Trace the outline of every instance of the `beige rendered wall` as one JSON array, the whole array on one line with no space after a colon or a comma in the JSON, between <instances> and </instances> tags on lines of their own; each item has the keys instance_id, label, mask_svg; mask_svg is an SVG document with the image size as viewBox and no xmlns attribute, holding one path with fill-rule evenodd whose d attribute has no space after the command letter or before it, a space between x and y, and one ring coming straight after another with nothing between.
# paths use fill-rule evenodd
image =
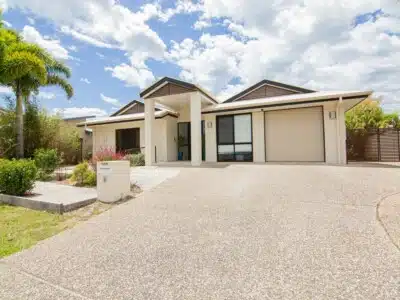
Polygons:
<instances>
[{"instance_id":1,"label":"beige rendered wall","mask_svg":"<svg viewBox=\"0 0 400 300\"><path fill-rule=\"evenodd\" d=\"M202 116L205 122L205 155L206 153L205 161L208 162L216 162L217 160L217 155L216 134L216 116L212 114L207 114Z\"/></svg>"},{"instance_id":2,"label":"beige rendered wall","mask_svg":"<svg viewBox=\"0 0 400 300\"><path fill-rule=\"evenodd\" d=\"M347 160L346 157L346 134L344 109L340 108L337 120L329 118L329 111L336 111L337 101L323 103L324 113L325 151L326 159L326 163L333 164L345 164ZM175 140L177 133L177 122L183 122L190 121L190 105L182 110L179 119L168 117L155 120L155 142L157 149L157 162L174 161L177 159L177 146ZM93 126L93 153L95 153L103 147L110 147L115 150L115 130L123 128L132 128L136 127L140 128L140 145L144 153L145 142L144 121L130 122ZM254 162L265 162L264 110L252 111L253 125L253 148ZM206 162L217 162L216 130L216 114L205 114L201 116L205 123L206 157ZM339 124L340 140L337 142L337 124ZM232 112L220 114L222 115L233 114ZM299 107L309 107L313 105L297 106ZM287 108L295 108L292 106L288 106Z\"/></svg>"},{"instance_id":3,"label":"beige rendered wall","mask_svg":"<svg viewBox=\"0 0 400 300\"><path fill-rule=\"evenodd\" d=\"M334 101L332 102L328 102L324 104L324 119L325 139L325 143L326 163L335 164L346 164L347 160L346 155L346 139L345 116L345 112L342 106L339 107L339 112L337 115L337 119L329 119L329 112L336 112L338 101Z\"/></svg>"},{"instance_id":4,"label":"beige rendered wall","mask_svg":"<svg viewBox=\"0 0 400 300\"><path fill-rule=\"evenodd\" d=\"M172 117L168 117L165 119L166 125L166 134L165 134L167 138L166 143L167 153L166 157L167 161L176 161L177 159L177 119Z\"/></svg>"},{"instance_id":5,"label":"beige rendered wall","mask_svg":"<svg viewBox=\"0 0 400 300\"><path fill-rule=\"evenodd\" d=\"M94 154L99 151L103 148L112 148L115 152L116 142L116 137L115 132L117 129L132 128L140 128L140 146L143 153L144 153L145 142L144 121L135 121L133 122L129 122L109 124L100 125L92 126L93 132L93 152ZM157 149L157 162L164 162L168 160L168 149L167 143L170 139L167 138L167 118L157 119L155 121L154 135L155 137L155 145Z\"/></svg>"},{"instance_id":6,"label":"beige rendered wall","mask_svg":"<svg viewBox=\"0 0 400 300\"><path fill-rule=\"evenodd\" d=\"M338 120L329 118L329 111L336 111L336 108L338 101L330 101L332 102L327 102L294 106L284 106L274 109L267 109L255 111L239 111L238 113L252 112L253 121L253 150L254 162L265 162L265 146L264 123L264 111L298 108L305 107L318 106L323 105L324 114L324 132L326 163L333 164L346 164L346 139L345 116L344 110L341 106L338 116ZM206 161L214 162L217 160L216 155L216 115L212 114L204 114L203 117L206 120L212 120L213 124L213 128L211 129L206 127ZM339 124L340 132L340 138L337 142L337 124ZM225 113L220 113L217 115L228 115L235 114L232 112Z\"/></svg>"},{"instance_id":7,"label":"beige rendered wall","mask_svg":"<svg viewBox=\"0 0 400 300\"><path fill-rule=\"evenodd\" d=\"M179 115L178 122L190 122L190 104L186 104L179 112Z\"/></svg>"},{"instance_id":8,"label":"beige rendered wall","mask_svg":"<svg viewBox=\"0 0 400 300\"><path fill-rule=\"evenodd\" d=\"M260 111L256 112L253 112L252 115L253 140L253 158L254 162L265 162L265 144L264 123L264 112Z\"/></svg>"}]
</instances>

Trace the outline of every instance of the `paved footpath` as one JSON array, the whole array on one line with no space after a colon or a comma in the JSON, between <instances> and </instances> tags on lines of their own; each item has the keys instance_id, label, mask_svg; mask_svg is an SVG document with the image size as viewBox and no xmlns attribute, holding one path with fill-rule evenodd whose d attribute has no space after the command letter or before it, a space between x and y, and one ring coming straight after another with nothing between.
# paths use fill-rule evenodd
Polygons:
<instances>
[{"instance_id":1,"label":"paved footpath","mask_svg":"<svg viewBox=\"0 0 400 300\"><path fill-rule=\"evenodd\" d=\"M382 197L400 192L400 172L398 168L349 167L278 165L233 165L226 168L181 169L180 173L134 199L47 240L30 249L0 261L0 299L74 299L285 299L400 299L400 252L387 233L398 229L386 229L381 225L390 220Z\"/></svg>"}]
</instances>

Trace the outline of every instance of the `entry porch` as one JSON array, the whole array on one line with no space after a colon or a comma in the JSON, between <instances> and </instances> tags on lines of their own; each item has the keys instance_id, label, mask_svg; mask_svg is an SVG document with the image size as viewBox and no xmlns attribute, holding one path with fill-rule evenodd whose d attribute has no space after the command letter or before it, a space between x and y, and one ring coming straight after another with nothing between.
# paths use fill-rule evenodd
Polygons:
<instances>
[{"instance_id":1,"label":"entry porch","mask_svg":"<svg viewBox=\"0 0 400 300\"><path fill-rule=\"evenodd\" d=\"M163 78L141 93L145 108L144 118L145 144L145 151L146 165L150 166L160 161L157 158L159 151L156 146L156 140L160 134L157 130L155 113L157 107L170 112L174 117L167 120L165 135L166 149L168 153L168 162L175 161L190 161L192 166L199 166L206 158L207 137L216 136L210 130L215 130L213 122L207 122L207 118L202 119L202 109L217 102L204 91L194 85L179 81Z\"/></svg>"}]
</instances>

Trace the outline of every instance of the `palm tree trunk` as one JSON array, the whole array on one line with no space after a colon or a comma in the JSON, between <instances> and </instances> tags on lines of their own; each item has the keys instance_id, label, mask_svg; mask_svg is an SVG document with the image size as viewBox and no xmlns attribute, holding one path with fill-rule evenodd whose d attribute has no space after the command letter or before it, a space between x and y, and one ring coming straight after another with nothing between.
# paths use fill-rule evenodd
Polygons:
<instances>
[{"instance_id":1,"label":"palm tree trunk","mask_svg":"<svg viewBox=\"0 0 400 300\"><path fill-rule=\"evenodd\" d=\"M23 158L24 156L24 149L23 122L23 96L20 88L19 83L17 83L16 92L16 127L17 137L16 154L17 158Z\"/></svg>"}]
</instances>

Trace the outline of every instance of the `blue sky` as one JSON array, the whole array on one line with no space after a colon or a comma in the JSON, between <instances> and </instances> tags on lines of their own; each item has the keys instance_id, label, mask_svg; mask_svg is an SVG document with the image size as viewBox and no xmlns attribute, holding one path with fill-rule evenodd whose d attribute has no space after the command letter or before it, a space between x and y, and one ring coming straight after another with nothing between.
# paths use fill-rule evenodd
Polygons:
<instances>
[{"instance_id":1,"label":"blue sky","mask_svg":"<svg viewBox=\"0 0 400 300\"><path fill-rule=\"evenodd\" d=\"M170 76L200 84L222 100L231 95L262 79L271 79L319 90L359 90L374 89L376 97L381 97L385 109L389 111L400 110L400 70L400 37L399 6L388 0L368 0L352 4L344 0L333 1L329 4L311 0L302 2L284 1L228 0L172 1L57 0L43 6L42 0L0 0L0 5L4 10L4 20L21 33L26 40L40 44L72 68L71 82L75 90L74 96L69 102L61 90L55 88L43 89L38 97L42 105L51 112L61 111L66 117L85 115L107 115L133 99L138 99L139 91L147 85L164 76ZM4 96L8 91L2 87L0 91Z\"/></svg>"}]
</instances>

